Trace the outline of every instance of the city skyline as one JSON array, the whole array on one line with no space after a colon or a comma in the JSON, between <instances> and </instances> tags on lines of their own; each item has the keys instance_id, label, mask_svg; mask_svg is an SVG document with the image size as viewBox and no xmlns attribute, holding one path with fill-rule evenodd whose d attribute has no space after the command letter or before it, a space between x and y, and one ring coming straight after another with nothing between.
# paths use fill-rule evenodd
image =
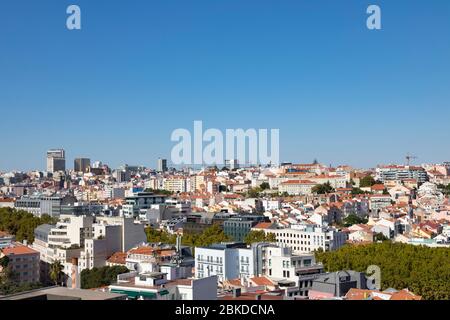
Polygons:
<instances>
[{"instance_id":1,"label":"city skyline","mask_svg":"<svg viewBox=\"0 0 450 320\"><path fill-rule=\"evenodd\" d=\"M67 1L56 5L51 0L34 3L20 0L4 4L0 14L0 36L4 45L0 55L0 106L4 120L2 126L8 137L2 139L3 155L0 159L0 171L45 169L43 154L47 149L60 146L67 150L69 164L78 155L107 162L113 167L126 163L154 166L158 157L170 158L171 132L178 128L190 128L194 120L203 120L206 126L220 128L280 128L280 162L310 162L315 158L327 165L348 164L357 167L373 167L378 164L404 163L405 154L409 152L419 157L415 163L441 163L450 159L450 151L440 144L450 138L447 121L450 116L448 84L450 44L445 40L450 26L449 3L440 1L376 1L382 10L383 30L371 31L365 27L367 2L357 0L342 4L329 1L286 1L276 6L270 1L249 1L214 3L210 1L133 3L127 5L108 3L108 15L100 2L76 1L82 10L83 29L69 32L65 27Z\"/></svg>"}]
</instances>

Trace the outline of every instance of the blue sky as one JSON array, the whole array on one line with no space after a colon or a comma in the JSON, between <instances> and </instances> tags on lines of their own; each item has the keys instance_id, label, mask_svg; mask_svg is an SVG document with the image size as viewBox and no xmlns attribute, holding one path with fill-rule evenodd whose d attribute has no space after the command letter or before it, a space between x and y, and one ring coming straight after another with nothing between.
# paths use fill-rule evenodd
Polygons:
<instances>
[{"instance_id":1,"label":"blue sky","mask_svg":"<svg viewBox=\"0 0 450 320\"><path fill-rule=\"evenodd\" d=\"M48 148L64 147L71 167L73 157L85 156L108 163L114 167L124 163L154 166L158 157L169 157L174 143L170 141L171 132L178 127L192 129L194 120L202 120L206 128L280 128L280 161L309 162L316 158L324 164L348 164L360 167L393 162L403 162L406 152L419 156L418 162L438 162L450 160L450 128L450 2L445 0L398 0L394 1L326 0L150 0L109 1L103 0L71 0L11 1L1 0L0 7L0 88L1 133L0 170L45 168L45 153ZM366 28L366 9L369 4L379 4L382 10L382 31L371 31ZM71 4L80 5L82 12L82 31L66 30L66 7Z\"/></svg>"}]
</instances>

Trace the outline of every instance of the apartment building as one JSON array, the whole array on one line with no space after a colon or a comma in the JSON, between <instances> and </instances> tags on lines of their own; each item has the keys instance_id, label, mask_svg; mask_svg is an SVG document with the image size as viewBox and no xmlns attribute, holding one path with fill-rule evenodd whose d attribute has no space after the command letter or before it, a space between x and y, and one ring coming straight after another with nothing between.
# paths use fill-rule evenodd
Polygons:
<instances>
[{"instance_id":1,"label":"apartment building","mask_svg":"<svg viewBox=\"0 0 450 320\"><path fill-rule=\"evenodd\" d=\"M168 279L168 274L177 274L177 271L172 272L167 270L167 268L162 267L166 272L133 272L126 274L119 275L117 283L109 286L110 293L123 294L127 295L127 300L217 300L217 277L213 276L200 279L192 278L180 278ZM170 269L177 269L177 265L167 266Z\"/></svg>"},{"instance_id":2,"label":"apartment building","mask_svg":"<svg viewBox=\"0 0 450 320\"><path fill-rule=\"evenodd\" d=\"M346 243L346 235L342 232L332 227L327 227L315 225L300 224L298 225L293 225L289 228L278 229L272 225L273 226L264 225L264 229L257 226L252 230L262 230L267 234L273 233L276 238L276 245L291 247L295 254L309 253L321 249L325 251L330 251L338 249Z\"/></svg>"},{"instance_id":3,"label":"apartment building","mask_svg":"<svg viewBox=\"0 0 450 320\"><path fill-rule=\"evenodd\" d=\"M69 195L63 196L23 196L15 202L14 207L18 210L23 210L33 214L34 215L39 217L45 214L55 217L61 215L62 206L72 205L78 200L74 197Z\"/></svg>"},{"instance_id":4,"label":"apartment building","mask_svg":"<svg viewBox=\"0 0 450 320\"><path fill-rule=\"evenodd\" d=\"M308 195L312 194L312 188L317 185L318 185L318 183L308 180L287 180L289 181L281 182L279 185L279 192L283 193L285 192L289 194L290 195Z\"/></svg>"},{"instance_id":5,"label":"apartment building","mask_svg":"<svg viewBox=\"0 0 450 320\"><path fill-rule=\"evenodd\" d=\"M416 182L422 183L428 181L428 176L424 168L420 167L412 166L403 166L392 165L388 166L383 166L376 168L376 175L375 179L383 182L388 181L396 180L401 181L408 179L414 179L418 181Z\"/></svg>"},{"instance_id":6,"label":"apartment building","mask_svg":"<svg viewBox=\"0 0 450 320\"><path fill-rule=\"evenodd\" d=\"M10 246L14 240L14 236L2 231L0 231L0 249Z\"/></svg>"},{"instance_id":7,"label":"apartment building","mask_svg":"<svg viewBox=\"0 0 450 320\"><path fill-rule=\"evenodd\" d=\"M121 214L125 217L138 217L141 211L144 210L151 209L153 205L158 204L163 204L167 198L164 196L155 194L147 192L138 192L125 198L125 203L122 207L122 212Z\"/></svg>"},{"instance_id":8,"label":"apartment building","mask_svg":"<svg viewBox=\"0 0 450 320\"><path fill-rule=\"evenodd\" d=\"M39 252L19 243L13 243L8 246L0 249L0 258L7 257L9 261L8 265L15 274L17 278L18 283L22 284L27 283L38 283L40 275L39 268Z\"/></svg>"},{"instance_id":9,"label":"apartment building","mask_svg":"<svg viewBox=\"0 0 450 320\"><path fill-rule=\"evenodd\" d=\"M163 185L163 189L176 193L182 193L187 192L187 183L186 178L182 177L170 177L172 178L168 178L164 179Z\"/></svg>"},{"instance_id":10,"label":"apartment building","mask_svg":"<svg viewBox=\"0 0 450 320\"><path fill-rule=\"evenodd\" d=\"M135 223L133 218L115 217L106 217L78 216L62 215L59 222L55 225L41 225L35 229L35 240L33 244L33 249L37 250L40 254L41 266L43 271L42 276L45 281L46 276L45 272L48 268L50 264L57 260L61 261L68 285L72 285L79 286L78 276L82 270L105 266L108 258L116 252L125 252L138 245L146 241L146 236L144 230L144 225Z\"/></svg>"},{"instance_id":11,"label":"apartment building","mask_svg":"<svg viewBox=\"0 0 450 320\"><path fill-rule=\"evenodd\" d=\"M251 277L255 275L255 268L254 255L252 250L247 248L245 244L239 243L225 243L221 244L215 244L205 248L197 247L195 250L195 274L196 278L201 278L213 276L217 276L219 281L244 277Z\"/></svg>"}]
</instances>

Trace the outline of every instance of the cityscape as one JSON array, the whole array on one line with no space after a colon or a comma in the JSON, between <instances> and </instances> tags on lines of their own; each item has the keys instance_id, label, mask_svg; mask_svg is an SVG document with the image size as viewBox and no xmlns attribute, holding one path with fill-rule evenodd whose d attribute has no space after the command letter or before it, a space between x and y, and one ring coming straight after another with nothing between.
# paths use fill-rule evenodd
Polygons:
<instances>
[{"instance_id":1,"label":"cityscape","mask_svg":"<svg viewBox=\"0 0 450 320\"><path fill-rule=\"evenodd\" d=\"M434 0L281 0L132 0L124 1L60 0L13 0L0 3L0 315L4 319L42 310L45 317L82 317L117 318L144 317L175 320L246 317L280 319L304 317L310 307L312 316L334 319L340 316L395 315L405 318L429 305L431 310L450 301L450 37L450 1Z\"/></svg>"},{"instance_id":2,"label":"cityscape","mask_svg":"<svg viewBox=\"0 0 450 320\"><path fill-rule=\"evenodd\" d=\"M224 161L224 167L208 166L200 169L184 168L180 170L169 167L167 159L159 158L153 168L140 165L125 165L111 169L106 162L76 157L72 166L67 166L65 149L49 149L46 154L46 171L0 172L0 257L1 267L0 300L34 299L41 296L88 300L442 300L449 299L450 245L450 163L415 165L416 157L408 153L403 164L392 164L360 169L344 165L329 167L316 160L307 164L284 163L270 166L244 166L234 159Z\"/></svg>"}]
</instances>

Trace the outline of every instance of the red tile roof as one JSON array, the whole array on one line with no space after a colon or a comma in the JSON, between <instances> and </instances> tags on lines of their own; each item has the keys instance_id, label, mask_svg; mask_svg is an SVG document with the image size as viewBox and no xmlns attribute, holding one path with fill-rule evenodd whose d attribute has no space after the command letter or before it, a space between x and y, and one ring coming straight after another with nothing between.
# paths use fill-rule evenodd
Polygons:
<instances>
[{"instance_id":1,"label":"red tile roof","mask_svg":"<svg viewBox=\"0 0 450 320\"><path fill-rule=\"evenodd\" d=\"M1 250L3 254L8 256L11 255L18 255L35 254L39 254L39 252L32 249L26 246L22 245L18 245L16 244L15 246L9 247L4 248Z\"/></svg>"}]
</instances>

